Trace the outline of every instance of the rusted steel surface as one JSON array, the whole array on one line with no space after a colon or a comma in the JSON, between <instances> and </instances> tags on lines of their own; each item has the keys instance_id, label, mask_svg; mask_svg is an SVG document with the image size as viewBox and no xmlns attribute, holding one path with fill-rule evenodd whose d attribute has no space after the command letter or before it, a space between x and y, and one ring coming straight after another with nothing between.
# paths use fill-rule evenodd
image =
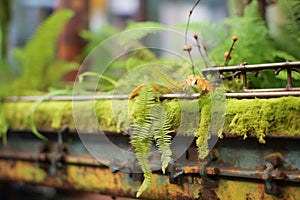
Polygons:
<instances>
[{"instance_id":1,"label":"rusted steel surface","mask_svg":"<svg viewBox=\"0 0 300 200\"><path fill-rule=\"evenodd\" d=\"M165 176L159 171L154 171L151 187L144 193L142 198L153 199L266 199L288 199L297 199L300 195L300 153L299 140L291 137L269 138L266 144L259 144L254 137L244 141L234 138L220 140L206 160L198 161L197 150L194 142L187 150L186 154L171 163ZM124 172L113 169L109 166L105 166L87 152L79 139L74 135L64 139L65 143L61 144L56 142L55 138L50 138L52 145L37 140L29 133L16 133L9 133L8 138L8 146L0 148L0 180L23 182L56 187L57 188L96 192L113 196L134 197L142 179L142 175L129 172ZM120 143L128 141L123 139L124 135L117 134L114 142L118 141ZM98 141L93 144L106 148L104 143ZM161 163L152 163L152 167L157 167ZM64 147L67 151L61 152L59 147ZM124 165L132 166L134 163L129 162ZM115 169L119 163L113 163ZM45 144L49 149L45 152ZM104 162L110 163L111 159Z\"/></svg>"},{"instance_id":2,"label":"rusted steel surface","mask_svg":"<svg viewBox=\"0 0 300 200\"><path fill-rule=\"evenodd\" d=\"M140 182L132 179L132 175L120 172L116 173L112 173L108 168L103 168L87 166L68 165L54 175L50 175L44 170L40 168L38 162L19 161L9 160L4 160L0 159L0 179L2 180L23 182L56 187L56 188L95 192L115 196L130 197L134 197ZM142 198L149 199L229 199L257 199L282 200L297 199L300 194L300 190L298 186L288 185L283 187L280 194L275 196L264 193L264 183L252 182L245 180L218 179L218 187L212 188L205 188L201 183L201 178L197 177L191 177L184 182L177 184L170 184L168 177L156 174L154 174L152 179L153 183L151 187L143 194Z\"/></svg>"},{"instance_id":3,"label":"rusted steel surface","mask_svg":"<svg viewBox=\"0 0 300 200\"><path fill-rule=\"evenodd\" d=\"M246 200L297 200L300 194L300 190L299 187L290 185L284 188L279 195L273 196L275 195L266 194L264 191L264 187L265 187L263 183L251 182L250 182L243 180L219 180L219 187L214 191L221 200L233 200L237 199Z\"/></svg>"},{"instance_id":4,"label":"rusted steel surface","mask_svg":"<svg viewBox=\"0 0 300 200\"><path fill-rule=\"evenodd\" d=\"M107 168L89 166L67 165L62 169L58 171L55 175L51 175L46 171L40 167L38 162L32 162L16 160L4 160L0 159L0 180L16 181L20 181L28 183L32 183L41 185L52 186L58 188L95 192L114 196L131 197L135 197L136 192L141 183L141 182L132 179L132 174L117 172L119 173L113 173ZM156 174L154 174L152 180L153 183L147 191L143 194L141 198L154 199L193 199L197 197L198 188L193 184L188 184L180 185L170 184L168 177Z\"/></svg>"}]
</instances>

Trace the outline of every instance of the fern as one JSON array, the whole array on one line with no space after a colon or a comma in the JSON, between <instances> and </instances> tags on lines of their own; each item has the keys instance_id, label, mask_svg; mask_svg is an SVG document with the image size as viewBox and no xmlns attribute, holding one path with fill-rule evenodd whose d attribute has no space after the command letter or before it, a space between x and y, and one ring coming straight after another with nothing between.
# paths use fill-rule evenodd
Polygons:
<instances>
[{"instance_id":1,"label":"fern","mask_svg":"<svg viewBox=\"0 0 300 200\"><path fill-rule=\"evenodd\" d=\"M22 88L25 86L29 89L35 89L42 90L48 87L52 82L47 79L48 74L50 67L48 65L55 62L56 44L57 38L60 31L67 21L73 16L73 12L70 10L64 10L56 12L47 19L39 27L35 34L31 39L26 45L25 47L17 49L15 52L15 58L19 61L23 68L21 77L17 81L16 85ZM55 77L57 77L56 81L60 80L62 73L64 73L63 67L59 67L61 68L57 68ZM68 66L67 69L68 70L70 66ZM72 65L71 68L75 68ZM60 69L60 71L57 70Z\"/></svg>"},{"instance_id":2,"label":"fern","mask_svg":"<svg viewBox=\"0 0 300 200\"><path fill-rule=\"evenodd\" d=\"M147 21L145 22L129 22L127 27L125 29L123 34L122 35L122 41L120 41L125 47L134 41L142 40L141 39L151 34L154 34L160 32L164 26L162 24L155 22Z\"/></svg>"},{"instance_id":3,"label":"fern","mask_svg":"<svg viewBox=\"0 0 300 200\"><path fill-rule=\"evenodd\" d=\"M135 99L133 111L133 130L132 134L131 143L134 148L136 153L136 157L144 173L144 180L136 195L138 197L148 188L151 183L152 171L148 163L149 161L148 156L153 142L155 142L159 152L161 153L162 169L163 173L165 173L165 169L168 165L171 159L172 152L170 148L172 136L168 135L174 131L171 130L172 126L171 122L162 106L156 101L155 96L155 91L151 86L147 85L140 90L138 95Z\"/></svg>"},{"instance_id":4,"label":"fern","mask_svg":"<svg viewBox=\"0 0 300 200\"><path fill-rule=\"evenodd\" d=\"M165 86L166 86L172 89L179 90L180 88L178 81L176 81L169 75L167 71L162 68L158 66L146 66L146 68L159 82Z\"/></svg>"},{"instance_id":5,"label":"fern","mask_svg":"<svg viewBox=\"0 0 300 200\"><path fill-rule=\"evenodd\" d=\"M169 134L173 132L172 128L172 124L170 120L167 115L166 111L164 109L161 105L156 105L152 107L151 113L153 113L153 119L154 139L155 139L158 150L161 154L161 158L162 164L161 168L164 174L166 168L171 160L172 152L170 147L172 138L171 134L170 136Z\"/></svg>"},{"instance_id":6,"label":"fern","mask_svg":"<svg viewBox=\"0 0 300 200\"><path fill-rule=\"evenodd\" d=\"M300 1L298 0L281 0L283 1L278 1L278 5L279 5L281 11L285 17L283 20L283 23L279 26L280 30L278 36L279 37L275 37L275 41L277 46L284 51L287 52L292 55L298 60L300 59L300 53L299 55L300 49L300 11L299 13L300 7Z\"/></svg>"},{"instance_id":7,"label":"fern","mask_svg":"<svg viewBox=\"0 0 300 200\"><path fill-rule=\"evenodd\" d=\"M135 113L134 120L133 131L133 135L131 139L131 143L135 150L137 159L144 173L144 180L142 186L140 187L136 196L139 197L147 188L151 183L151 178L152 172L149 166L148 161L149 163L148 155L153 142L152 138L153 132L151 120L150 109L154 106L155 102L154 93L153 89L149 86L145 86L147 87L140 89L139 96L135 100L134 115Z\"/></svg>"},{"instance_id":8,"label":"fern","mask_svg":"<svg viewBox=\"0 0 300 200\"><path fill-rule=\"evenodd\" d=\"M102 42L104 41L115 34L119 33L120 31L118 28L110 25L105 25L101 27L101 29L95 31L85 30L84 30L80 32L80 36L88 42L88 43L83 50L82 53L81 57L84 58L86 58L94 48Z\"/></svg>"}]
</instances>

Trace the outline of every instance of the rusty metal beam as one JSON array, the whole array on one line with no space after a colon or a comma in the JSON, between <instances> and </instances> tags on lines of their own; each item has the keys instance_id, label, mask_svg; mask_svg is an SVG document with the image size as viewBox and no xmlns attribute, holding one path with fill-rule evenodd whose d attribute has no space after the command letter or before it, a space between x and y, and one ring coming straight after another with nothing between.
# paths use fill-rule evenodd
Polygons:
<instances>
[{"instance_id":1,"label":"rusty metal beam","mask_svg":"<svg viewBox=\"0 0 300 200\"><path fill-rule=\"evenodd\" d=\"M201 171L205 170L205 174L212 176L220 176L227 177L244 178L262 180L265 172L265 168L255 169L247 168L225 167L219 164L215 164L208 166L199 164L192 166L183 166L182 168L183 174L188 174L199 175ZM38 163L46 162L50 162L46 153L42 153L38 154L32 153L16 152L8 150L0 150L0 159L5 160L23 161L34 162L40 162ZM61 161L63 165L68 165L98 167L107 167L91 156L78 156L64 155ZM270 175L276 180L280 181L284 180L289 182L300 183L300 170L291 170L286 168L279 171L272 171ZM106 163L110 163L107 160ZM280 175L284 173L284 176Z\"/></svg>"},{"instance_id":2,"label":"rusty metal beam","mask_svg":"<svg viewBox=\"0 0 300 200\"><path fill-rule=\"evenodd\" d=\"M233 66L219 67L211 67L213 68L202 69L202 73L205 75L209 74L210 73L220 73L224 72L241 71L249 72L254 71L265 69L278 69L280 68L285 69L300 68L300 61L296 62L286 62L274 63L262 64L244 65Z\"/></svg>"},{"instance_id":3,"label":"rusty metal beam","mask_svg":"<svg viewBox=\"0 0 300 200\"><path fill-rule=\"evenodd\" d=\"M15 181L48 186L58 188L94 192L102 194L114 196L129 197L133 198L136 194L136 192L141 183L141 181L133 180L131 174L117 172L119 173L113 173L107 168L88 166L84 166L66 165L63 169L58 171L55 175L51 175L46 171L39 167L39 162L32 162L17 160L4 160L0 159L0 180ZM169 183L168 178L169 177L156 174L153 174L152 182L155 183L150 186L148 190L144 192L141 198L146 199L195 199L198 195L199 187L197 187L193 184L175 185Z\"/></svg>"}]
</instances>

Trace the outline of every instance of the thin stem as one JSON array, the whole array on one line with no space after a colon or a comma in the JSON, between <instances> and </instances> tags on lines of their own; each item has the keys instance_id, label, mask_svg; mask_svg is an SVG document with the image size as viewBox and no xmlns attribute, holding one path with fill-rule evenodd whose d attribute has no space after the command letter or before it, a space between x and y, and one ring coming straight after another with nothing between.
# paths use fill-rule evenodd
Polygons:
<instances>
[{"instance_id":1,"label":"thin stem","mask_svg":"<svg viewBox=\"0 0 300 200\"><path fill-rule=\"evenodd\" d=\"M188 51L188 53L192 66L192 72L194 76L195 74L195 72L194 67L195 69L194 65L194 64L190 51Z\"/></svg>"},{"instance_id":2,"label":"thin stem","mask_svg":"<svg viewBox=\"0 0 300 200\"><path fill-rule=\"evenodd\" d=\"M224 66L228 66L228 64L231 58L231 54L234 48L234 45L236 41L237 40L233 40L233 41L227 55L226 56Z\"/></svg>"},{"instance_id":3,"label":"thin stem","mask_svg":"<svg viewBox=\"0 0 300 200\"><path fill-rule=\"evenodd\" d=\"M187 41L188 29L189 29L191 16L193 12L196 7L200 2L200 0L195 0L195 2L192 8L189 12L187 24L185 32L185 45L187 45Z\"/></svg>"},{"instance_id":4,"label":"thin stem","mask_svg":"<svg viewBox=\"0 0 300 200\"><path fill-rule=\"evenodd\" d=\"M205 55L203 55L203 52L201 50L201 45L198 39L199 38L194 36L195 41L196 39L196 44L198 51L199 52L206 67L207 69L209 67L209 63L208 65L206 58L208 57L208 55L205 48L203 46L204 52L205 50Z\"/></svg>"}]
</instances>

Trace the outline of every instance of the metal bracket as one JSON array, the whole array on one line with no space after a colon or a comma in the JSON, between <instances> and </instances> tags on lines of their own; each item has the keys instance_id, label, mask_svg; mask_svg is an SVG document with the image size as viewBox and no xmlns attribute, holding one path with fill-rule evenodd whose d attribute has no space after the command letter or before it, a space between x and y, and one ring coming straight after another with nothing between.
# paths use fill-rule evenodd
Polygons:
<instances>
[{"instance_id":1,"label":"metal bracket","mask_svg":"<svg viewBox=\"0 0 300 200\"><path fill-rule=\"evenodd\" d=\"M179 178L180 175L184 174L184 167L182 167L182 166L178 164L173 162L174 163L170 163L168 167L169 177L169 182L172 184L177 184L181 182Z\"/></svg>"},{"instance_id":2,"label":"metal bracket","mask_svg":"<svg viewBox=\"0 0 300 200\"><path fill-rule=\"evenodd\" d=\"M274 195L278 195L281 193L281 189L280 188L276 183L274 179L279 180L284 180L286 176L285 175L281 170L282 164L283 163L282 156L280 153L274 152L276 153L269 154L269 155L265 157L265 166L266 168L263 173L262 178L264 181L265 179L265 193L268 194Z\"/></svg>"},{"instance_id":3,"label":"metal bracket","mask_svg":"<svg viewBox=\"0 0 300 200\"><path fill-rule=\"evenodd\" d=\"M63 143L63 141L62 134L68 130L68 127L64 126L62 126L57 135L58 136L56 144L55 142L47 142L42 144L40 148L40 152L43 156L44 154L44 160L46 164L47 165L41 165L41 162L40 165L41 167L46 169L51 175L55 175L57 171L57 169L61 169L63 166L63 162L64 156L67 152L67 145Z\"/></svg>"},{"instance_id":4,"label":"metal bracket","mask_svg":"<svg viewBox=\"0 0 300 200\"><path fill-rule=\"evenodd\" d=\"M201 177L202 181L202 184L203 188L208 189L217 188L218 186L218 180L215 175L219 174L219 169L217 168L208 168L208 164L209 165L218 159L219 153L217 149L213 149L210 153L205 160L202 165L203 167L200 168L199 173ZM214 177L213 177L209 175L214 175Z\"/></svg>"}]
</instances>

